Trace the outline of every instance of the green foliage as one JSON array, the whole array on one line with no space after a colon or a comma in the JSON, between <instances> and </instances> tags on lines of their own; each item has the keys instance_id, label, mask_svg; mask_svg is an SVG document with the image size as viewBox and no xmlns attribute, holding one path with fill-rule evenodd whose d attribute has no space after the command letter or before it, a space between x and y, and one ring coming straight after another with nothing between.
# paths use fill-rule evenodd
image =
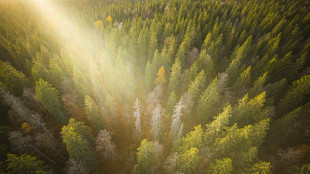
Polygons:
<instances>
[{"instance_id":1,"label":"green foliage","mask_svg":"<svg viewBox=\"0 0 310 174\"><path fill-rule=\"evenodd\" d=\"M0 86L14 94L18 96L21 96L23 92L23 89L27 82L27 80L24 74L16 70L15 68L8 64L0 60Z\"/></svg>"},{"instance_id":2,"label":"green foliage","mask_svg":"<svg viewBox=\"0 0 310 174\"><path fill-rule=\"evenodd\" d=\"M180 153L184 152L192 148L198 148L202 147L203 143L203 128L202 130L201 125L199 125L195 127L195 130L190 132L186 134L186 136L181 138L180 142L177 142L179 146L177 149Z\"/></svg>"},{"instance_id":3,"label":"green foliage","mask_svg":"<svg viewBox=\"0 0 310 174\"><path fill-rule=\"evenodd\" d=\"M215 79L205 90L200 97L199 102L198 100L197 111L198 119L199 119L201 123L206 123L207 121L211 121L212 116L216 115L218 110L219 96L217 89L217 79Z\"/></svg>"},{"instance_id":4,"label":"green foliage","mask_svg":"<svg viewBox=\"0 0 310 174\"><path fill-rule=\"evenodd\" d=\"M93 171L96 169L96 164L95 155L91 148L91 147L88 142L84 135L81 132L81 128L76 126L83 124L79 122L75 122L75 120L71 118L68 125L67 126L63 126L61 133L62 139L63 139L63 143L65 143L67 150L69 153L70 158L71 158L79 162L81 162L88 166L89 169Z\"/></svg>"},{"instance_id":5,"label":"green foliage","mask_svg":"<svg viewBox=\"0 0 310 174\"><path fill-rule=\"evenodd\" d=\"M57 89L53 88L51 84L41 79L38 79L40 80L36 82L36 87L35 89L37 97L39 101L47 111L51 113L60 123L65 124L68 122L68 119L64 113L60 102L59 99L59 94Z\"/></svg>"},{"instance_id":6,"label":"green foliage","mask_svg":"<svg viewBox=\"0 0 310 174\"><path fill-rule=\"evenodd\" d=\"M39 81L37 80L42 79L46 81L50 81L50 74L48 70L47 70L45 66L38 61L34 61L33 66L31 70L32 77L34 80L35 81Z\"/></svg>"},{"instance_id":7,"label":"green foliage","mask_svg":"<svg viewBox=\"0 0 310 174\"><path fill-rule=\"evenodd\" d=\"M153 142L148 142L147 139L143 139L140 146L138 149L137 156L137 164L134 166L133 173L136 174L150 173L152 168L156 161L155 158L154 147L152 143Z\"/></svg>"},{"instance_id":8,"label":"green foliage","mask_svg":"<svg viewBox=\"0 0 310 174\"><path fill-rule=\"evenodd\" d=\"M278 114L281 115L286 113L292 110L302 103L304 99L304 97L308 95L310 92L310 75L306 75L297 80L293 82L290 88L283 98L280 101L277 107Z\"/></svg>"},{"instance_id":9,"label":"green foliage","mask_svg":"<svg viewBox=\"0 0 310 174\"><path fill-rule=\"evenodd\" d=\"M19 174L23 173L24 174L43 173L50 174L54 173L50 168L45 165L43 161L39 160L35 157L33 157L29 155L24 154L20 156L18 156L14 154L7 154L8 156L7 161L8 165L7 169L9 174Z\"/></svg>"},{"instance_id":10,"label":"green foliage","mask_svg":"<svg viewBox=\"0 0 310 174\"><path fill-rule=\"evenodd\" d=\"M222 113L221 113L210 123L206 125L206 129L204 137L204 144L208 146L209 146L214 143L217 137L221 137L229 125L229 120L232 115L232 107L229 105L224 109Z\"/></svg>"},{"instance_id":11,"label":"green foliage","mask_svg":"<svg viewBox=\"0 0 310 174\"><path fill-rule=\"evenodd\" d=\"M84 108L86 113L88 117L87 117L89 121L92 125L93 127L97 129L97 131L98 131L103 128L102 122L103 120L98 106L93 99L89 96L85 96L84 104Z\"/></svg>"},{"instance_id":12,"label":"green foliage","mask_svg":"<svg viewBox=\"0 0 310 174\"><path fill-rule=\"evenodd\" d=\"M30 144L58 162L50 151L58 150L63 154L57 135L54 143L40 143L41 128L52 128L51 133L59 133L59 124L53 124L45 115L49 113L65 125L68 121L66 114L80 120L88 119L91 127L86 126L83 122L72 120L65 127L62 134L71 159L67 173L84 172L80 169L86 166L94 173L95 164L99 163L97 173L126 173L133 168L132 156L128 159L128 154L140 140L151 136L149 124L154 107L159 103L162 107L160 114L166 115L158 127L162 127L159 142L143 141L137 153L137 163L133 169L134 173L272 173L308 173L309 140L309 78L310 22L309 3L301 0L279 2L275 0L263 1L230 0L190 1L171 0L153 1L124 0L120 1L98 0L59 0L63 10L56 14L56 18L41 14L41 10L34 10L35 5L31 2L20 0L0 0L0 86L11 93L20 97L21 101L14 101L10 112L5 105L13 101L6 95L0 95L1 114L0 129L10 121L13 130L18 129L25 119L35 128L25 137L34 141ZM116 144L117 161L95 158L94 139L91 130L99 130L103 127L101 113L105 116L112 139ZM141 99L146 108L141 111L141 126L143 133L140 137L135 134L131 105L135 98ZM183 95L179 108L180 119L174 119L180 138L169 137L170 116L177 101ZM1 159L5 160L7 151L17 148L8 144L7 131L4 130L0 145ZM173 154L174 159L164 160L166 153ZM154 87L154 82L161 85L161 90L157 89L150 93ZM16 111L24 112L30 117L21 117ZM63 171L64 165L57 165L57 172ZM43 111L36 101L42 104L48 112ZM71 14L69 19L61 15L65 13ZM206 128L198 126L193 130L194 125L202 125L206 124ZM37 97L31 91L35 85ZM155 82L156 74L161 66L158 77ZM165 165L170 160L170 169ZM67 21L68 25L57 25ZM269 117L272 121L269 131ZM35 79L28 84L27 79ZM56 8L58 3L51 2ZM29 106L29 111L22 106ZM129 162L123 165L124 159ZM57 17L62 19L54 22ZM97 97L94 101L90 96Z\"/></svg>"},{"instance_id":13,"label":"green foliage","mask_svg":"<svg viewBox=\"0 0 310 174\"><path fill-rule=\"evenodd\" d=\"M184 153L180 154L179 158L178 165L179 170L187 174L193 173L198 166L201 160L201 158L199 154L199 150L197 148L193 147L188 150L187 149Z\"/></svg>"},{"instance_id":14,"label":"green foliage","mask_svg":"<svg viewBox=\"0 0 310 174\"><path fill-rule=\"evenodd\" d=\"M50 80L53 85L58 89L60 90L61 88L61 84L65 76L66 76L65 69L61 60L56 54L53 59L52 57L49 62L49 66Z\"/></svg>"},{"instance_id":15,"label":"green foliage","mask_svg":"<svg viewBox=\"0 0 310 174\"><path fill-rule=\"evenodd\" d=\"M170 94L168 99L167 102L166 107L167 105L167 112L171 114L173 112L173 108L174 108L177 102L176 95L174 91L173 90Z\"/></svg>"},{"instance_id":16,"label":"green foliage","mask_svg":"<svg viewBox=\"0 0 310 174\"><path fill-rule=\"evenodd\" d=\"M180 63L182 69L184 69L186 64L187 58L188 53L190 48L190 39L189 37L185 37L183 41L180 46L176 55L177 59L179 59Z\"/></svg>"},{"instance_id":17,"label":"green foliage","mask_svg":"<svg viewBox=\"0 0 310 174\"><path fill-rule=\"evenodd\" d=\"M191 94L193 98L194 99L198 97L201 92L205 87L205 83L206 79L204 70L202 70L197 76L194 81L190 84L188 90L189 94Z\"/></svg>"},{"instance_id":18,"label":"green foliage","mask_svg":"<svg viewBox=\"0 0 310 174\"><path fill-rule=\"evenodd\" d=\"M211 164L209 169L208 172L208 173L213 174L231 174L233 170L232 164L232 160L228 158L225 158L221 160L216 160L216 162Z\"/></svg>"},{"instance_id":19,"label":"green foliage","mask_svg":"<svg viewBox=\"0 0 310 174\"><path fill-rule=\"evenodd\" d=\"M258 162L260 163L255 163L251 169L251 174L270 174L271 172L271 164L268 162Z\"/></svg>"},{"instance_id":20,"label":"green foliage","mask_svg":"<svg viewBox=\"0 0 310 174\"><path fill-rule=\"evenodd\" d=\"M168 87L170 92L175 91L177 91L178 86L180 82L181 72L182 74L180 60L177 58L175 61L175 62L171 69L171 73L170 75Z\"/></svg>"},{"instance_id":21,"label":"green foliage","mask_svg":"<svg viewBox=\"0 0 310 174\"><path fill-rule=\"evenodd\" d=\"M266 92L264 92L251 99L250 100L247 93L243 98L239 100L238 104L235 108L234 106L233 112L232 123L236 123L241 127L245 126L246 125L253 124L269 117L270 108L263 108L264 105L266 101Z\"/></svg>"},{"instance_id":22,"label":"green foliage","mask_svg":"<svg viewBox=\"0 0 310 174\"><path fill-rule=\"evenodd\" d=\"M145 72L145 79L146 87L147 91L150 91L152 89L153 85L153 74L152 65L149 60L146 65Z\"/></svg>"},{"instance_id":23,"label":"green foliage","mask_svg":"<svg viewBox=\"0 0 310 174\"><path fill-rule=\"evenodd\" d=\"M237 80L232 87L232 91L235 97L241 96L245 94L247 92L247 88L248 88L251 82L251 76L250 72L251 70L251 66L248 67L248 68L241 73Z\"/></svg>"}]
</instances>

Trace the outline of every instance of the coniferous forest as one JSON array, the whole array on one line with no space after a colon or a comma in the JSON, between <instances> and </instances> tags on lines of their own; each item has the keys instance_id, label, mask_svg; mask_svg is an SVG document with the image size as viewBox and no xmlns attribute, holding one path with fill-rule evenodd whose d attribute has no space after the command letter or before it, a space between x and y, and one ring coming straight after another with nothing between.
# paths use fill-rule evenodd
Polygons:
<instances>
[{"instance_id":1,"label":"coniferous forest","mask_svg":"<svg viewBox=\"0 0 310 174\"><path fill-rule=\"evenodd\" d=\"M310 174L310 1L306 0L0 0L0 173L23 174L191 174Z\"/></svg>"}]
</instances>

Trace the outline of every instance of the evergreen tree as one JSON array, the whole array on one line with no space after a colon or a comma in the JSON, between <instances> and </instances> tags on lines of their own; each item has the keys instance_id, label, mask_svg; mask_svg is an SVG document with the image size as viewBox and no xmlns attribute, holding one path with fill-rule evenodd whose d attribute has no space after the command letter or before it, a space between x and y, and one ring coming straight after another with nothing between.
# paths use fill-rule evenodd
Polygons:
<instances>
[{"instance_id":1,"label":"evergreen tree","mask_svg":"<svg viewBox=\"0 0 310 174\"><path fill-rule=\"evenodd\" d=\"M152 89L153 85L153 78L152 63L151 65L150 61L147 61L146 67L145 70L145 79L146 87L147 91L150 91Z\"/></svg>"},{"instance_id":2,"label":"evergreen tree","mask_svg":"<svg viewBox=\"0 0 310 174\"><path fill-rule=\"evenodd\" d=\"M232 87L232 90L235 97L242 96L246 93L248 88L251 83L251 73L250 75L251 66L248 67L248 68L241 73L237 80Z\"/></svg>"},{"instance_id":3,"label":"evergreen tree","mask_svg":"<svg viewBox=\"0 0 310 174\"><path fill-rule=\"evenodd\" d=\"M197 112L198 118L199 119L201 123L206 123L206 122L211 120L211 117L217 114L218 109L219 97L217 89L217 79L215 79L206 89L201 96L198 102L197 108Z\"/></svg>"},{"instance_id":4,"label":"evergreen tree","mask_svg":"<svg viewBox=\"0 0 310 174\"><path fill-rule=\"evenodd\" d=\"M44 65L42 65L39 61L35 61L31 70L32 78L35 80L33 81L38 81L40 78L46 81L50 81L50 74L49 72Z\"/></svg>"},{"instance_id":5,"label":"evergreen tree","mask_svg":"<svg viewBox=\"0 0 310 174\"><path fill-rule=\"evenodd\" d=\"M87 118L93 127L98 131L103 128L102 122L103 120L100 112L99 107L95 102L90 96L85 96L84 105L84 109L87 115Z\"/></svg>"},{"instance_id":6,"label":"evergreen tree","mask_svg":"<svg viewBox=\"0 0 310 174\"><path fill-rule=\"evenodd\" d=\"M181 65L179 60L178 57L175 61L175 62L171 69L171 75L170 73L169 83L168 87L170 92L175 91L177 91L178 86L180 82L181 72Z\"/></svg>"},{"instance_id":7,"label":"evergreen tree","mask_svg":"<svg viewBox=\"0 0 310 174\"><path fill-rule=\"evenodd\" d=\"M277 111L279 115L284 114L290 111L291 111L303 102L305 96L307 96L310 92L310 75L306 75L297 80L293 82L290 88L283 98L280 101L277 107Z\"/></svg>"},{"instance_id":8,"label":"evergreen tree","mask_svg":"<svg viewBox=\"0 0 310 174\"><path fill-rule=\"evenodd\" d=\"M0 60L0 86L9 91L15 95L20 96L22 95L24 86L27 84L27 80L24 74L23 74L10 65Z\"/></svg>"},{"instance_id":9,"label":"evergreen tree","mask_svg":"<svg viewBox=\"0 0 310 174\"><path fill-rule=\"evenodd\" d=\"M221 137L229 125L229 120L232 115L232 107L229 105L224 109L222 113L221 113L210 123L206 125L206 129L204 137L204 143L207 147L208 146L212 145L215 141L217 137Z\"/></svg>"},{"instance_id":10,"label":"evergreen tree","mask_svg":"<svg viewBox=\"0 0 310 174\"><path fill-rule=\"evenodd\" d=\"M35 157L28 155L24 154L20 156L18 156L14 154L8 154L8 157L6 162L8 163L8 168L7 166L8 173L13 174L24 173L22 174L39 173L43 173L50 174L54 173L50 168L45 165L43 161L39 160Z\"/></svg>"},{"instance_id":11,"label":"evergreen tree","mask_svg":"<svg viewBox=\"0 0 310 174\"><path fill-rule=\"evenodd\" d=\"M70 118L69 123L67 126L63 126L61 133L63 141L63 142L66 146L67 150L69 153L70 158L83 163L87 166L88 166L90 170L95 171L96 169L96 164L95 155L94 153L88 144L87 140L82 136L74 125L75 120Z\"/></svg>"},{"instance_id":12,"label":"evergreen tree","mask_svg":"<svg viewBox=\"0 0 310 174\"><path fill-rule=\"evenodd\" d=\"M172 91L169 96L166 104L167 107L166 108L168 114L171 114L175 105L177 101L175 92L173 91Z\"/></svg>"},{"instance_id":13,"label":"evergreen tree","mask_svg":"<svg viewBox=\"0 0 310 174\"><path fill-rule=\"evenodd\" d=\"M202 70L197 76L193 82L189 85L188 92L193 98L193 100L198 97L201 92L204 88L205 87L205 83L206 79L204 70Z\"/></svg>"},{"instance_id":14,"label":"evergreen tree","mask_svg":"<svg viewBox=\"0 0 310 174\"><path fill-rule=\"evenodd\" d=\"M153 56L155 51L158 47L158 41L156 32L154 32L150 31L149 48L148 46L149 51L148 53L149 61Z\"/></svg>"},{"instance_id":15,"label":"evergreen tree","mask_svg":"<svg viewBox=\"0 0 310 174\"><path fill-rule=\"evenodd\" d=\"M190 47L190 38L187 36L186 35L183 41L180 46L176 55L177 59L179 59L180 63L181 69L185 69L187 58Z\"/></svg>"},{"instance_id":16,"label":"evergreen tree","mask_svg":"<svg viewBox=\"0 0 310 174\"><path fill-rule=\"evenodd\" d=\"M51 58L49 62L49 70L51 83L59 90L61 89L61 83L63 80L66 74L65 71L65 69L62 62L60 58L57 55L53 57L55 58Z\"/></svg>"},{"instance_id":17,"label":"evergreen tree","mask_svg":"<svg viewBox=\"0 0 310 174\"><path fill-rule=\"evenodd\" d=\"M240 99L238 104L233 110L233 114L232 121L233 123L237 123L241 127L246 125L253 124L269 117L270 108L263 108L264 105L266 101L266 92L263 92L255 97L255 98L249 100L248 94L247 94L241 99Z\"/></svg>"},{"instance_id":18,"label":"evergreen tree","mask_svg":"<svg viewBox=\"0 0 310 174\"><path fill-rule=\"evenodd\" d=\"M68 122L68 118L65 115L62 108L61 104L59 100L59 96L58 91L54 88L53 88L51 84L41 79L38 79L40 80L36 82L36 87L35 89L37 97L39 101L47 111L51 113L60 123L65 124Z\"/></svg>"}]
</instances>

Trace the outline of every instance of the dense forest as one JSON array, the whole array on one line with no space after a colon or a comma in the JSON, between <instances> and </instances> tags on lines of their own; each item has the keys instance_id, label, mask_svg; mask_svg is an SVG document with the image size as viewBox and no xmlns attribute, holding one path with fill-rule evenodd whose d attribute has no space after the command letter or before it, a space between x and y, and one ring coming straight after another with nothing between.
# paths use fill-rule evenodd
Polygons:
<instances>
[{"instance_id":1,"label":"dense forest","mask_svg":"<svg viewBox=\"0 0 310 174\"><path fill-rule=\"evenodd\" d=\"M0 0L0 173L23 174L45 174L60 173L77 174L100 173L133 174L231 174L310 174L310 1L306 0Z\"/></svg>"}]
</instances>

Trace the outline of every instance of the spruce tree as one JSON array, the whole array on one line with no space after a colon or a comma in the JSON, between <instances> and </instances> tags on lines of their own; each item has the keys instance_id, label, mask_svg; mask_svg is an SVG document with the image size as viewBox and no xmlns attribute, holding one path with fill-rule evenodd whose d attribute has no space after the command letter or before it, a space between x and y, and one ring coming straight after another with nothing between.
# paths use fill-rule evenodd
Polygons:
<instances>
[{"instance_id":1,"label":"spruce tree","mask_svg":"<svg viewBox=\"0 0 310 174\"><path fill-rule=\"evenodd\" d=\"M64 114L63 109L59 100L59 94L57 89L53 88L51 84L41 79L38 79L40 80L36 82L36 86L35 89L37 97L39 101L48 112L57 119L60 123L65 124L68 122L68 119L66 115Z\"/></svg>"}]
</instances>

